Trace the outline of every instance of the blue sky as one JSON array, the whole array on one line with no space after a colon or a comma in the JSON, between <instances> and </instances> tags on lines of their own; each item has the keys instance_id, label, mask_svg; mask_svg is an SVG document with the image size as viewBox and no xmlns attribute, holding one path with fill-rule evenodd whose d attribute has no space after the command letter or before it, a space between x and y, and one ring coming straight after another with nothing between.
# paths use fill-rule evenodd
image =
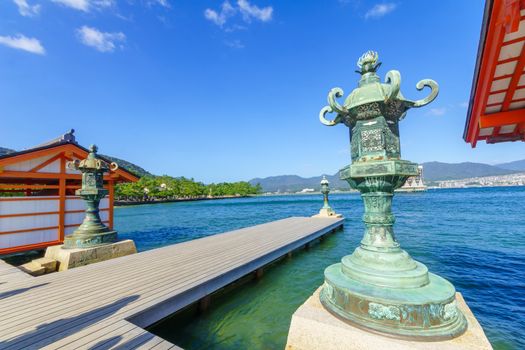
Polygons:
<instances>
[{"instance_id":1,"label":"blue sky","mask_svg":"<svg viewBox=\"0 0 525 350\"><path fill-rule=\"evenodd\" d=\"M462 139L483 10L483 1L404 1L386 2L349 0L299 1L240 0L218 1L162 0L1 0L0 5L0 146L21 149L49 140L71 128L75 128L78 141L85 146L95 142L102 152L132 161L157 174L183 175L207 182L240 180L282 174L315 175L335 172L350 162L348 131L345 126L325 127L318 120L318 112L326 103L327 92L337 85L348 94L356 85L359 76L355 72L358 57L369 49L378 51L383 65L378 73L383 77L389 69L398 69L402 76L402 91L406 98L417 99L428 94L415 90L415 84L422 78L432 78L440 84L440 95L431 105L410 111L401 125L402 158L418 162L438 160L449 162L474 161L496 163L525 158L523 143L487 145L481 143L473 150Z\"/></svg>"}]
</instances>

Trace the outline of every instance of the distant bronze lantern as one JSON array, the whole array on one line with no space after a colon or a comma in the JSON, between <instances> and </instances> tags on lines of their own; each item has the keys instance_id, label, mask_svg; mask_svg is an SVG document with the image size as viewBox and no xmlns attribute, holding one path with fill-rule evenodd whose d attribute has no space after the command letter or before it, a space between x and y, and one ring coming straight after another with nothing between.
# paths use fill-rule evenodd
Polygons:
<instances>
[{"instance_id":1,"label":"distant bronze lantern","mask_svg":"<svg viewBox=\"0 0 525 350\"><path fill-rule=\"evenodd\" d=\"M329 182L324 175L320 183L321 188L321 192L323 195L323 206L320 211L319 214L323 216L331 216L335 215L335 212L330 205L329 202L328 196L330 192L329 183Z\"/></svg>"}]
</instances>

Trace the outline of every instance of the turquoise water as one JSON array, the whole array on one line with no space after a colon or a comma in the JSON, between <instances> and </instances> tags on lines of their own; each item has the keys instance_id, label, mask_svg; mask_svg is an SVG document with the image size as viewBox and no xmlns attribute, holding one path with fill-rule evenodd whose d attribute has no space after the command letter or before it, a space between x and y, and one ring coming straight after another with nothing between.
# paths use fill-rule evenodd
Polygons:
<instances>
[{"instance_id":1,"label":"turquoise water","mask_svg":"<svg viewBox=\"0 0 525 350\"><path fill-rule=\"evenodd\" d=\"M423 193L395 195L394 210L396 217L396 235L402 246L416 259L426 264L430 270L450 280L463 295L496 349L525 349L525 230L524 219L525 187L434 190ZM337 262L343 255L351 253L361 239L363 228L361 221L362 203L358 194L331 195L332 206L346 217L345 228L307 251L302 251L289 260L284 260L270 268L261 280L250 282L214 300L208 312L196 318L174 317L153 328L153 332L187 349L284 349L291 315L315 290L323 281L323 270L327 265ZM315 214L321 204L320 196L308 195L270 197L162 204L117 208L115 221L121 237L134 239L140 251L292 216L305 216Z\"/></svg>"}]
</instances>

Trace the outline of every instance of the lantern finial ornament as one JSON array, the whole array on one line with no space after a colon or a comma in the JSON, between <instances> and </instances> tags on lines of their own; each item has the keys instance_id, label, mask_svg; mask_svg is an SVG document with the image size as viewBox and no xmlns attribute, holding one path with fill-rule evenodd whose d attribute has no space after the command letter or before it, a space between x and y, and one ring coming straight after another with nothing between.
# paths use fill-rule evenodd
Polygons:
<instances>
[{"instance_id":1,"label":"lantern finial ornament","mask_svg":"<svg viewBox=\"0 0 525 350\"><path fill-rule=\"evenodd\" d=\"M64 248L86 248L117 242L117 232L110 229L102 222L99 213L99 208L100 200L106 196L109 192L104 187L104 173L117 170L119 166L115 163L109 163L97 157L98 146L91 144L89 153L86 158L80 161L76 160L67 163L67 167L71 169L78 170L82 173L82 185L81 189L76 190L75 194L81 197L86 203L86 215L81 225L72 234L65 237L64 242Z\"/></svg>"},{"instance_id":2,"label":"lantern finial ornament","mask_svg":"<svg viewBox=\"0 0 525 350\"><path fill-rule=\"evenodd\" d=\"M333 88L328 95L328 105L321 110L320 119L323 124L330 126L342 123L351 129L351 164L340 171L340 178L347 181L351 187L361 192L365 210L363 217L365 232L360 244L351 255L343 257L340 263L329 266L325 271L325 282L320 294L321 301L326 309L343 319L358 326L400 337L415 339L437 340L455 337L463 333L467 325L465 318L456 306L454 286L446 280L429 272L426 266L412 259L408 253L401 248L395 237L393 227L395 219L391 209L394 190L402 186L409 177L418 175L418 165L402 159L399 136L399 121L403 119L409 109L423 106L433 101L438 93L438 83L429 79L422 80L416 86L419 91L426 86L432 88L428 97L415 101L405 99L400 91L401 77L397 70L388 71L384 84L376 73L380 65L376 51L367 51L358 61L361 77L357 86L341 105L336 99L343 96L343 89ZM336 117L330 121L324 117L329 113L336 113Z\"/></svg>"},{"instance_id":3,"label":"lantern finial ornament","mask_svg":"<svg viewBox=\"0 0 525 350\"><path fill-rule=\"evenodd\" d=\"M379 67L381 64L381 62L378 62L378 53L373 51L367 51L366 53L361 56L358 60L357 65L360 69L360 71L356 71L362 75L367 73L370 72L376 72Z\"/></svg>"}]
</instances>

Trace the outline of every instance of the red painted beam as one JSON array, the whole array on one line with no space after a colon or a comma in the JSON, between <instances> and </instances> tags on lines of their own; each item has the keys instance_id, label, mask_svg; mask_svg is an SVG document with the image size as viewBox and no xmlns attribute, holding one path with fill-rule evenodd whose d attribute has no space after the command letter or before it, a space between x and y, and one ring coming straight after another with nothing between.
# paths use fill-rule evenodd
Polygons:
<instances>
[{"instance_id":1,"label":"red painted beam","mask_svg":"<svg viewBox=\"0 0 525 350\"><path fill-rule=\"evenodd\" d=\"M479 122L479 128L497 127L507 125L514 124L518 124L525 123L525 109L517 109L519 110L514 110L495 113L481 116Z\"/></svg>"},{"instance_id":2,"label":"red painted beam","mask_svg":"<svg viewBox=\"0 0 525 350\"><path fill-rule=\"evenodd\" d=\"M488 25L485 43L480 43L485 46L482 52L481 63L475 88L475 94L471 112L470 119L466 136L466 140L475 148L478 137L480 116L484 113L490 88L491 86L500 50L505 33L504 8L505 3L504 0L494 0L490 21Z\"/></svg>"},{"instance_id":3,"label":"red painted beam","mask_svg":"<svg viewBox=\"0 0 525 350\"><path fill-rule=\"evenodd\" d=\"M502 107L502 111L507 111L512 101L520 79L522 74L525 67L525 45L524 45L520 54L518 63L517 64L512 78L511 79L508 89L506 93Z\"/></svg>"},{"instance_id":4,"label":"red painted beam","mask_svg":"<svg viewBox=\"0 0 525 350\"><path fill-rule=\"evenodd\" d=\"M488 144L492 144L502 142L506 142L523 141L523 135L508 134L502 134L504 135L499 135L496 137L490 137L486 139L486 143Z\"/></svg>"},{"instance_id":5,"label":"red painted beam","mask_svg":"<svg viewBox=\"0 0 525 350\"><path fill-rule=\"evenodd\" d=\"M475 92L470 112L469 121L466 131L465 140L475 148L477 141L485 138L479 136L479 132L480 128L513 124L515 119L519 122L523 122L521 116L514 115L509 119L512 121L495 119L493 114L489 115L484 115L492 81L505 77L494 78L495 67L499 64L498 60L501 47L512 43L513 42L503 43L504 35L518 30L521 18L520 10L525 8L525 0L494 0L487 29L487 32L482 52L482 57L479 57L480 63L480 67L474 92ZM511 82L502 105L502 111L507 111L511 102L525 64L523 57L525 53L525 47L521 54L514 74L507 76L511 78Z\"/></svg>"},{"instance_id":6,"label":"red painted beam","mask_svg":"<svg viewBox=\"0 0 525 350\"><path fill-rule=\"evenodd\" d=\"M0 255L13 253L31 250L34 250L43 249L49 246L62 244L64 242L56 240L58 241L52 241L33 244L25 245L23 245L12 247L0 249Z\"/></svg>"}]
</instances>

